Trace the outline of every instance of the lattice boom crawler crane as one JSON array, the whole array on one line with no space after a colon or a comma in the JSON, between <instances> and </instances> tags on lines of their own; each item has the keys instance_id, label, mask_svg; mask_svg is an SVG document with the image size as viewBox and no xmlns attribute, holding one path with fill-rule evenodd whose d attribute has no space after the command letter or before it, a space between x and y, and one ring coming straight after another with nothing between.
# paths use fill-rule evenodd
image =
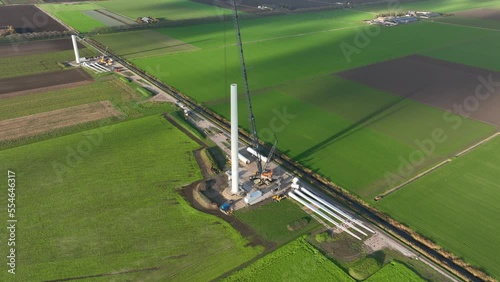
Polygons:
<instances>
[{"instance_id":1,"label":"lattice boom crawler crane","mask_svg":"<svg viewBox=\"0 0 500 282\"><path fill-rule=\"evenodd\" d=\"M233 15L234 25L239 53L241 72L245 91L245 95L247 102L247 106L249 118L249 123L251 127L251 142L253 149L258 153L256 154L257 160L257 171L251 180L252 180L257 184L268 184L272 182L273 178L273 173L271 170L267 170L270 160L276 148L277 141L275 141L274 145L270 152L269 156L266 161L263 168L261 161L261 157L259 151L259 141L257 133L256 125L251 102L251 98L249 89L247 73L245 62L240 30L238 13L236 4L236 0L232 0L233 8Z\"/></svg>"}]
</instances>

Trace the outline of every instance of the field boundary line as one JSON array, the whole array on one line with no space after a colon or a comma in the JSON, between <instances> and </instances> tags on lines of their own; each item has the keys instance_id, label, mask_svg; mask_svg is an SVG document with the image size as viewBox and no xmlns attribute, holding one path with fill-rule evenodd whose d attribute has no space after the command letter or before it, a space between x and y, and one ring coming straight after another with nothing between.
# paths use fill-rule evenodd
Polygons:
<instances>
[{"instance_id":1,"label":"field boundary line","mask_svg":"<svg viewBox=\"0 0 500 282\"><path fill-rule=\"evenodd\" d=\"M157 266L155 267L140 269L135 269L118 272L114 272L98 274L83 276L74 277L70 277L59 279L51 280L47 280L44 282L57 282L62 281L81 280L91 278L120 275L124 274L142 272L151 271L155 271L161 269L161 268Z\"/></svg>"},{"instance_id":2,"label":"field boundary line","mask_svg":"<svg viewBox=\"0 0 500 282\"><path fill-rule=\"evenodd\" d=\"M445 25L449 25L461 27L468 28L484 30L491 31L500 32L500 29L495 29L482 27L466 25L462 24L451 23L447 22L431 20L426 22L441 24Z\"/></svg>"},{"instance_id":3,"label":"field boundary line","mask_svg":"<svg viewBox=\"0 0 500 282\"><path fill-rule=\"evenodd\" d=\"M78 35L79 33L78 31L61 20L55 15L54 15L50 12L49 11L44 9L41 6L40 8L40 4L36 4L33 6L36 6L39 10L43 12L51 18L62 25L63 26L69 31L73 32Z\"/></svg>"},{"instance_id":4,"label":"field boundary line","mask_svg":"<svg viewBox=\"0 0 500 282\"><path fill-rule=\"evenodd\" d=\"M455 157L459 157L464 155L473 150L479 146L493 139L499 135L500 135L500 132L497 132L492 135L486 138L471 146L462 151L455 155Z\"/></svg>"},{"instance_id":5,"label":"field boundary line","mask_svg":"<svg viewBox=\"0 0 500 282\"><path fill-rule=\"evenodd\" d=\"M331 32L342 30L344 30L353 29L364 25L359 24L354 26L331 29L325 30L313 31L304 33L294 34L288 35L262 39L250 41L246 41L242 44L247 44L263 42L282 39L290 38L295 37L300 37L304 36L317 34ZM230 44L229 46L235 46L236 44L235 42L234 44Z\"/></svg>"},{"instance_id":6,"label":"field boundary line","mask_svg":"<svg viewBox=\"0 0 500 282\"><path fill-rule=\"evenodd\" d=\"M425 171L396 186L377 196L375 198L376 201L380 200L385 197L394 192L400 189L414 181L430 173L439 168L452 161L452 159L446 159Z\"/></svg>"},{"instance_id":7,"label":"field boundary line","mask_svg":"<svg viewBox=\"0 0 500 282\"><path fill-rule=\"evenodd\" d=\"M314 31L305 33L293 34L282 36L267 38L248 41L244 41L243 44L251 44L264 42L283 39L313 35L330 32L333 32L343 30L355 29L364 25L360 24L354 26L324 30ZM233 44L228 44L215 47L207 48L201 48L194 46L197 49L183 50L175 51L170 53L158 55L150 56L146 55L140 56L135 56L132 58L136 60L139 59L150 58L154 57L163 56L175 55L181 53L191 52L204 51L210 51L238 45L235 43L231 43ZM145 52L140 52L143 53Z\"/></svg>"}]
</instances>

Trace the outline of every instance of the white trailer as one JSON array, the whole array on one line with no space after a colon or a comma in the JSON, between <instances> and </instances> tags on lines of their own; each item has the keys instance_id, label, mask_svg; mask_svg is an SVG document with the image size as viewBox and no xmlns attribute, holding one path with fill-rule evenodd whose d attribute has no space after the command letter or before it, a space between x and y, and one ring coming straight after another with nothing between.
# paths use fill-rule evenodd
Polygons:
<instances>
[{"instance_id":1,"label":"white trailer","mask_svg":"<svg viewBox=\"0 0 500 282\"><path fill-rule=\"evenodd\" d=\"M250 147L247 147L247 151L254 156L258 158L259 158L260 155L260 158L264 163L266 163L268 159L267 158L267 157L261 155L262 154L257 153L257 151Z\"/></svg>"}]
</instances>

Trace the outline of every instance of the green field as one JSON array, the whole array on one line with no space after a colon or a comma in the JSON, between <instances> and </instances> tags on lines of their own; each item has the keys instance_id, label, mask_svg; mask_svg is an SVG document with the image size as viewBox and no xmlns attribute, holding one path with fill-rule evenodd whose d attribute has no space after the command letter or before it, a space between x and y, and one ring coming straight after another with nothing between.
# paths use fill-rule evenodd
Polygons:
<instances>
[{"instance_id":1,"label":"green field","mask_svg":"<svg viewBox=\"0 0 500 282\"><path fill-rule=\"evenodd\" d=\"M149 16L161 19L175 20L221 16L224 14L231 14L228 10L187 0L150 0L146 1L124 0L108 0L108 1L56 4L42 4L40 7L63 21L67 24L81 32L88 32L97 27L104 27L105 25L92 17L85 15L82 11L105 9L119 14L135 20L136 18Z\"/></svg>"},{"instance_id":2,"label":"green field","mask_svg":"<svg viewBox=\"0 0 500 282\"><path fill-rule=\"evenodd\" d=\"M239 271L222 281L356 281L350 277L340 268L324 256L317 250L303 239L299 238L260 259L249 266Z\"/></svg>"},{"instance_id":3,"label":"green field","mask_svg":"<svg viewBox=\"0 0 500 282\"><path fill-rule=\"evenodd\" d=\"M135 19L139 17L150 16L158 18L164 18L170 20L197 18L213 16L218 16L225 12L228 13L225 9L209 5L202 4L187 0L150 0L146 1L126 0L112 0L108 1L99 2L98 5L115 12Z\"/></svg>"},{"instance_id":4,"label":"green field","mask_svg":"<svg viewBox=\"0 0 500 282\"><path fill-rule=\"evenodd\" d=\"M456 132L444 120L442 111L412 102L331 76L335 72L416 53L457 61L466 61L470 65L494 67L494 63L485 56L459 56L459 52L445 52L450 47L472 52L478 43L473 40L486 38L493 43L500 44L496 32L427 22L399 27L382 29L379 35L372 38L367 47L347 60L339 46L342 41L354 44L355 36L366 27L359 27L361 21L367 14L349 11L329 11L322 12L246 20L242 21L242 31L245 47L250 86L254 93L253 104L258 127L266 132L275 114L274 110L282 111L284 106L295 117L288 125L278 132L279 148L298 161L366 199L370 199L387 189L444 159L456 152L494 132L495 128L470 120L464 120L466 125ZM229 115L227 85L231 81L240 82L239 65L231 25L227 23L215 23L201 26L161 29L164 33L202 49L195 51L131 59L132 62L226 117ZM396 171L402 162L400 157L407 158L416 148L415 141L429 138L436 127L446 131L449 142L440 147L412 172L388 183L385 176ZM247 128L243 98L240 112L243 127ZM267 142L272 141L273 136L264 132L260 136ZM494 44L481 49L495 49Z\"/></svg>"},{"instance_id":5,"label":"green field","mask_svg":"<svg viewBox=\"0 0 500 282\"><path fill-rule=\"evenodd\" d=\"M255 95L253 101L260 137L269 142L275 137L265 128L272 128L271 120L279 113L287 113L293 116L285 123L278 121L276 133L279 143L279 148L293 158L336 183L369 200L404 179L425 169L472 143L491 134L495 131L494 127L464 118L460 128L455 130L450 122L443 120L443 111L389 94L373 90L345 80L331 76L322 76L295 82ZM406 174L399 174L399 168L404 160L408 161L412 152L421 148L419 144L430 138L434 129L442 129L447 138L445 142L437 145L432 153L427 155L422 163ZM242 96L240 106L240 118L242 126L248 128L244 100ZM213 108L224 116L229 117L229 103L221 103ZM387 177L393 174L400 175L399 181L388 181Z\"/></svg>"},{"instance_id":6,"label":"green field","mask_svg":"<svg viewBox=\"0 0 500 282\"><path fill-rule=\"evenodd\" d=\"M93 38L97 40L117 53L128 59L135 59L143 57L148 57L162 55L182 51L190 51L199 49L199 48L156 31L150 30L145 30L141 31L137 31L117 33L98 35Z\"/></svg>"},{"instance_id":7,"label":"green field","mask_svg":"<svg viewBox=\"0 0 500 282\"><path fill-rule=\"evenodd\" d=\"M421 51L420 54L467 65L488 69L495 71L500 71L500 66L495 60L492 60L491 54L496 54L496 50L500 47L500 42L498 35L490 34L474 39L469 39L457 44L443 46L430 50Z\"/></svg>"},{"instance_id":8,"label":"green field","mask_svg":"<svg viewBox=\"0 0 500 282\"><path fill-rule=\"evenodd\" d=\"M403 189L394 193L377 203L377 206L421 233L431 238L439 244L450 250L475 265L483 267L490 273L496 277L500 277L500 259L497 255L500 251L500 245L496 244L500 228L500 210L498 204L500 198L500 137L493 140L426 176L410 184Z\"/></svg>"},{"instance_id":9,"label":"green field","mask_svg":"<svg viewBox=\"0 0 500 282\"><path fill-rule=\"evenodd\" d=\"M80 32L85 33L91 31L96 28L101 27L105 27L106 25L82 12L84 11L102 9L99 5L86 2L84 3L58 4L47 4L39 5L40 8L47 12L51 14L65 23Z\"/></svg>"},{"instance_id":10,"label":"green field","mask_svg":"<svg viewBox=\"0 0 500 282\"><path fill-rule=\"evenodd\" d=\"M357 34L360 29L355 27L316 33L319 27L309 30L312 34L282 38L280 33L274 31L274 26L266 27L266 23L260 19L245 23L254 28L242 29L243 39L248 42L245 47L250 87L253 91L308 77L328 74L416 53L424 54L447 47L457 45L472 52L474 46L469 46L463 42L490 37L492 42L500 42L495 31L469 29L434 23L421 23L399 27L394 29L382 29L379 35L373 38L367 47L354 54L347 60L340 47L342 42L353 45ZM224 31L218 31L215 23L213 32L200 32L198 36L176 36L175 32L163 31L169 35L202 49L194 52L185 52L131 60L141 68L151 68L151 73L201 102L215 102L219 99L226 97L226 81L240 82L239 63L236 48L233 44L233 34L229 24L227 31L227 48L221 48L224 44ZM300 34L305 31L301 29L294 30L289 21L297 15L285 17L276 17L275 26L286 26L291 29L283 33ZM337 23L340 27L346 24L340 15ZM175 73L163 71L167 66L176 69ZM319 15L308 14L313 21ZM297 18L297 20L307 20L307 18Z\"/></svg>"},{"instance_id":11,"label":"green field","mask_svg":"<svg viewBox=\"0 0 500 282\"><path fill-rule=\"evenodd\" d=\"M251 227L254 231L265 239L280 244L285 243L319 226L319 223L313 219L296 204L288 200L284 200L278 203L271 203L260 206L254 209L244 209L235 213L236 217ZM292 231L289 230L287 226L304 219L307 224L300 228Z\"/></svg>"},{"instance_id":12,"label":"green field","mask_svg":"<svg viewBox=\"0 0 500 282\"><path fill-rule=\"evenodd\" d=\"M21 281L47 280L153 268L159 269L126 274L123 278L118 274L104 278L113 279L189 281L204 281L213 279L250 259L260 252L262 248L246 247L247 241L225 221L195 210L177 194L178 188L202 177L192 152L198 145L161 117L152 116L98 129L6 150L0 152L1 170L5 172L9 169L16 172L17 185L16 194L16 217L21 221L16 240L18 270L14 278L4 270L0 276L1 281ZM7 254L7 244L0 246L1 253ZM8 237L7 231L4 227L0 234L4 238ZM2 193L0 200L7 202L7 193ZM1 178L6 182L6 175Z\"/></svg>"},{"instance_id":13,"label":"green field","mask_svg":"<svg viewBox=\"0 0 500 282\"><path fill-rule=\"evenodd\" d=\"M364 281L371 282L390 282L394 281L417 282L421 282L426 281L420 277L414 272L408 268L403 264L396 261L392 261L377 272Z\"/></svg>"},{"instance_id":14,"label":"green field","mask_svg":"<svg viewBox=\"0 0 500 282\"><path fill-rule=\"evenodd\" d=\"M365 257L355 262L351 265L349 267L349 271L348 271L351 276L357 280L364 280L375 273L381 269L383 261L380 261L373 257Z\"/></svg>"},{"instance_id":15,"label":"green field","mask_svg":"<svg viewBox=\"0 0 500 282\"><path fill-rule=\"evenodd\" d=\"M57 63L74 60L74 54L72 50L67 50L63 51L58 51L39 54L26 55L1 58L0 71L0 77L4 78L27 75L44 72L56 71L64 68ZM89 56L95 56L95 52L94 52L86 48L80 50L80 57Z\"/></svg>"},{"instance_id":16,"label":"green field","mask_svg":"<svg viewBox=\"0 0 500 282\"><path fill-rule=\"evenodd\" d=\"M443 111L343 80L333 74L337 72L413 54L418 54L493 70L500 70L495 56L500 45L499 31L428 21L391 28L382 28L377 35L369 35L366 44L356 44L360 34L367 34L367 26L360 21L374 16L358 9L370 9L375 13L385 9L384 5L346 10L311 13L242 20L241 26L253 104L260 137L268 142L273 141L273 130L279 139L279 149L315 171L367 200L406 179L453 155L469 145L495 132L497 128L467 119L462 119L463 123L458 130L453 130L450 123L445 120ZM241 84L239 65L232 24L228 21L201 25L160 29L159 32L200 48L189 52L180 52L154 56L134 54L133 63L224 116L228 118L228 83L233 82ZM460 239L468 235L456 225L453 233L440 231L446 225L441 222L425 223L426 219L434 217L430 207L408 205L403 207L408 214L399 216L399 210L386 208L387 212L437 241L468 260L492 271L492 253L483 256L472 251L476 243L460 246ZM441 12L451 12L484 6L499 7L498 1L480 1L444 0L440 1L424 1L404 4L404 9L431 10ZM448 141L437 146L421 165L402 175L396 172L418 147L417 142L430 138L435 129L442 129ZM240 102L242 127L248 130L244 98ZM341 48L346 45L357 46L356 52L347 57ZM455 197L452 190L443 190L441 201ZM485 249L486 244L478 240L478 249ZM289 113L290 119L283 121L283 112ZM441 186L427 185L424 189L436 189ZM388 202L401 191L384 200ZM120 53L129 53L126 46ZM424 199L437 204L438 200ZM396 182L391 175L399 175ZM455 215L454 220L461 219Z\"/></svg>"}]
</instances>

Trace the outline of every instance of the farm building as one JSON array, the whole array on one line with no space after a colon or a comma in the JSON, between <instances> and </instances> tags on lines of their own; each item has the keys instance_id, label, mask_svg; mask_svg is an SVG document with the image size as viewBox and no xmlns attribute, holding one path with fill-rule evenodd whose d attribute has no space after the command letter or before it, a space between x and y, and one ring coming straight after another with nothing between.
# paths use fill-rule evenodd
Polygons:
<instances>
[{"instance_id":1,"label":"farm building","mask_svg":"<svg viewBox=\"0 0 500 282\"><path fill-rule=\"evenodd\" d=\"M418 18L416 17L409 16L405 16L403 17L396 17L389 20L387 20L387 22L391 22L397 24L404 24L413 23L418 21Z\"/></svg>"}]
</instances>

